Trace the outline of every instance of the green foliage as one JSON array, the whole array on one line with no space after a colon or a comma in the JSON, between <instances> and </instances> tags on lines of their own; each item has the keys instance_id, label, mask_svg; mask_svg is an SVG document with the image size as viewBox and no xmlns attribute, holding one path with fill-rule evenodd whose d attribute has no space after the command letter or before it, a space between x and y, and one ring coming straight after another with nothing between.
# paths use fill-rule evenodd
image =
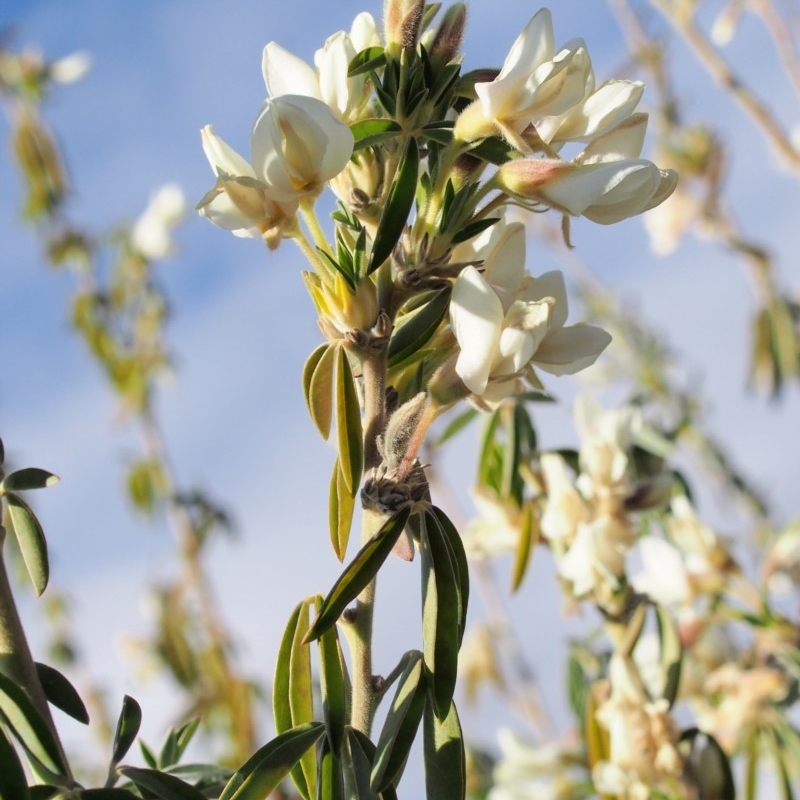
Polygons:
<instances>
[{"instance_id":1,"label":"green foliage","mask_svg":"<svg viewBox=\"0 0 800 800\"><path fill-rule=\"evenodd\" d=\"M37 675L48 702L82 724L89 724L89 712L77 691L64 675L53 667L40 663L35 663Z\"/></svg>"}]
</instances>

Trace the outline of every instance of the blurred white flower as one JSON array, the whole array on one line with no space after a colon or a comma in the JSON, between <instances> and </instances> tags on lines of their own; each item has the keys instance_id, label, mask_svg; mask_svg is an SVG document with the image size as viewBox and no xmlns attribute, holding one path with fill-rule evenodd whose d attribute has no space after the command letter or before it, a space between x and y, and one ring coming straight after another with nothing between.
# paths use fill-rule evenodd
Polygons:
<instances>
[{"instance_id":1,"label":"blurred white flower","mask_svg":"<svg viewBox=\"0 0 800 800\"><path fill-rule=\"evenodd\" d=\"M173 250L171 231L185 215L186 203L184 195L180 187L175 184L166 184L158 189L151 197L148 206L133 226L130 239L132 247L145 258L152 260L162 259L168 256Z\"/></svg>"},{"instance_id":2,"label":"blurred white flower","mask_svg":"<svg viewBox=\"0 0 800 800\"><path fill-rule=\"evenodd\" d=\"M515 551L519 542L520 532L524 522L523 510L512 500L499 498L492 490L476 487L471 490L472 499L478 513L478 517L471 519L463 533L464 546L469 558L484 558Z\"/></svg>"},{"instance_id":3,"label":"blurred white flower","mask_svg":"<svg viewBox=\"0 0 800 800\"><path fill-rule=\"evenodd\" d=\"M374 19L370 14L363 12L355 18L350 34L340 31L329 37L322 48L316 51L314 68L276 43L271 41L264 48L262 60L262 71L269 95L273 98L288 94L308 96L324 102L342 121L354 121L369 96L369 83L367 74L348 77L348 66L360 50L380 42Z\"/></svg>"},{"instance_id":4,"label":"blurred white flower","mask_svg":"<svg viewBox=\"0 0 800 800\"><path fill-rule=\"evenodd\" d=\"M84 51L77 51L51 63L46 68L51 79L57 83L66 84L78 82L86 75L91 68L92 62L90 54Z\"/></svg>"},{"instance_id":5,"label":"blurred white flower","mask_svg":"<svg viewBox=\"0 0 800 800\"><path fill-rule=\"evenodd\" d=\"M534 386L541 386L532 365L556 375L572 374L592 364L610 341L610 336L600 328L587 325L564 326L567 316L567 295L561 272L549 272L535 279L525 272L525 233L523 224L512 223L487 240L493 243L491 251L486 253L482 272L473 266L466 267L455 280L450 306L450 322L460 349L455 370L475 398L490 406L521 390L523 377Z\"/></svg>"},{"instance_id":6,"label":"blurred white flower","mask_svg":"<svg viewBox=\"0 0 800 800\"><path fill-rule=\"evenodd\" d=\"M502 755L493 772L494 784L486 800L528 800L532 798L539 800L571 800L586 777L580 766L580 757L554 742L538 745L528 741L511 729L501 728L497 735Z\"/></svg>"},{"instance_id":7,"label":"blurred white flower","mask_svg":"<svg viewBox=\"0 0 800 800\"><path fill-rule=\"evenodd\" d=\"M638 543L644 570L632 578L632 584L636 591L646 594L659 605L679 605L689 603L692 597L687 571L680 551L664 539L651 535L641 537Z\"/></svg>"}]
</instances>

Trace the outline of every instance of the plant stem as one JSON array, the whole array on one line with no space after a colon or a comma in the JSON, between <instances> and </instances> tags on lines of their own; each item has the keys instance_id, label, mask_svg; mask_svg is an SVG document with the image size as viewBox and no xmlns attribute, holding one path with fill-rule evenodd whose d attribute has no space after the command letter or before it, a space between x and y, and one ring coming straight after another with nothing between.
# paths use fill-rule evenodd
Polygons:
<instances>
[{"instance_id":1,"label":"plant stem","mask_svg":"<svg viewBox=\"0 0 800 800\"><path fill-rule=\"evenodd\" d=\"M351 726L369 736L379 696L372 668L372 646L374 607L377 579L373 578L361 593L357 600L350 640L353 670ZM362 363L364 391L364 474L380 465L381 457L377 448L377 438L385 428L386 417L385 396L386 352L384 348L379 353L366 355ZM373 509L364 509L362 513L362 526L361 541L363 545L378 531L385 521L385 515Z\"/></svg>"},{"instance_id":2,"label":"plant stem","mask_svg":"<svg viewBox=\"0 0 800 800\"><path fill-rule=\"evenodd\" d=\"M63 763L67 772L66 777L68 784L72 784L72 777L64 749L55 726L17 610L8 577L2 552L6 534L4 527L0 524L0 673L11 679L24 690L48 728L58 749Z\"/></svg>"}]
</instances>

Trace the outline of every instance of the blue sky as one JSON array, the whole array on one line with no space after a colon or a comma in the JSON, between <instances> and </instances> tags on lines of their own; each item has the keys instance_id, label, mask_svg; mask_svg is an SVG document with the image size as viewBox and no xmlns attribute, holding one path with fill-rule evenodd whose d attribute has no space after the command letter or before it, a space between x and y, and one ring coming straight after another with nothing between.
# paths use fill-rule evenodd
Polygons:
<instances>
[{"instance_id":1,"label":"blue sky","mask_svg":"<svg viewBox=\"0 0 800 800\"><path fill-rule=\"evenodd\" d=\"M257 242L238 240L191 214L178 233L180 255L163 266L162 277L175 308L170 334L176 355L177 379L164 387L159 406L181 480L207 486L234 510L242 534L236 543L213 550L212 560L220 595L252 668L270 677L275 646L290 608L304 595L327 590L339 572L327 542L326 496L333 451L320 441L305 412L300 389L301 364L320 339L298 274L303 261L290 246L270 254ZM80 84L64 87L46 108L67 157L73 186L72 217L97 229L136 217L155 187L170 180L182 185L191 206L213 182L200 146L199 128L208 123L232 145L247 153L250 126L265 94L260 72L261 48L271 39L309 60L325 38L366 8L378 17L381 3L233 0L224 4L208 0L8 0L0 6L0 28L15 22L18 42L36 44L52 59L83 49L91 54L94 68ZM128 592L140 599L145 583L169 574L167 532L130 517L122 492L123 464L138 451L134 432L117 417L113 398L67 324L70 278L46 270L31 231L18 225L20 185L5 154L0 162L0 260L4 277L0 300L0 419L7 450L18 462L49 468L62 476L62 484L37 498L53 554L54 581L72 595L78 619L94 633L84 641L92 670L118 694L126 690L141 697L150 731L160 732L164 713L121 662L118 644L122 634L147 628L140 601L125 603ZM752 311L749 288L734 259L692 239L667 259L652 256L640 219L609 228L580 220L573 226L573 241L599 274L668 337L708 396L712 428L726 436L735 459L769 491L786 516L796 511L797 437L800 429L796 389L776 406L745 392L747 342L744 322ZM688 114L720 124L734 142L731 187L735 213L777 252L788 281L798 284L793 245L785 221L798 218L798 191L729 100L720 99L686 54L677 49L682 84L690 87ZM564 0L552 5L557 41L584 36L599 77L619 74L627 59L605 3ZM465 50L468 66L498 65L536 7L521 0L473 1ZM565 706L556 689L563 660L558 644L574 624L548 611L534 632L526 622L531 657L549 687L557 717ZM379 604L386 669L399 651L415 646L416 599ZM544 552L527 591L514 602L518 619L530 621L530 608L558 608ZM543 444L574 443L567 407L545 412L540 419ZM419 578L404 565L393 564L381 589L385 598L417 597ZM452 468L458 497L471 479L471 434L444 463ZM753 62L748 75L777 108L789 108L786 89L765 79L770 64ZM749 27L733 45L735 53L764 44ZM703 511L735 529L736 522L711 500ZM533 272L554 268L551 256L537 251ZM571 384L551 382L553 393L571 396Z\"/></svg>"}]
</instances>

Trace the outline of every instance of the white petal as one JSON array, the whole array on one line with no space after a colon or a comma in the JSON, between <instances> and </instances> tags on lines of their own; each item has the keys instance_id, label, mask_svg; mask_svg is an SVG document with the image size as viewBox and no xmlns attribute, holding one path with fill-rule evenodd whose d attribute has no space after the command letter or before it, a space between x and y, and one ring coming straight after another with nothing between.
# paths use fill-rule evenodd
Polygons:
<instances>
[{"instance_id":1,"label":"white petal","mask_svg":"<svg viewBox=\"0 0 800 800\"><path fill-rule=\"evenodd\" d=\"M320 99L327 103L342 119L346 119L352 102L357 102L358 97L351 98L351 88L354 94L360 95L357 89L359 85L363 86L363 78L348 79L348 65L357 54L345 32L341 31L328 38L324 47L315 53L315 62L319 76Z\"/></svg>"},{"instance_id":2,"label":"white petal","mask_svg":"<svg viewBox=\"0 0 800 800\"><path fill-rule=\"evenodd\" d=\"M218 176L222 173L233 176L240 176L255 177L255 173L251 165L238 153L225 143L223 139L216 135L210 125L206 125L201 131L202 144L204 152L214 172Z\"/></svg>"},{"instance_id":3,"label":"white petal","mask_svg":"<svg viewBox=\"0 0 800 800\"><path fill-rule=\"evenodd\" d=\"M479 395L485 390L499 340L502 321L504 316L502 307L497 295L474 267L467 267L460 274L454 283L450 306L450 318L452 327L460 348L455 371L472 393Z\"/></svg>"},{"instance_id":4,"label":"white petal","mask_svg":"<svg viewBox=\"0 0 800 800\"><path fill-rule=\"evenodd\" d=\"M638 159L642 149L648 121L648 115L643 112L631 115L616 126L602 135L592 140L575 159L575 163L586 164L593 164L618 161L625 159Z\"/></svg>"},{"instance_id":5,"label":"white petal","mask_svg":"<svg viewBox=\"0 0 800 800\"><path fill-rule=\"evenodd\" d=\"M584 324L578 324L561 328L548 335L539 347L533 359L535 365L548 373L556 375L573 374L591 365L611 341L611 336L601 328Z\"/></svg>"},{"instance_id":6,"label":"white petal","mask_svg":"<svg viewBox=\"0 0 800 800\"><path fill-rule=\"evenodd\" d=\"M302 95L322 99L320 93L316 71L303 60L291 53L275 42L270 42L264 48L262 58L262 73L269 94L272 98L287 94Z\"/></svg>"},{"instance_id":7,"label":"white petal","mask_svg":"<svg viewBox=\"0 0 800 800\"><path fill-rule=\"evenodd\" d=\"M550 297L553 301L550 312L549 321L549 327L552 333L562 327L566 322L568 314L568 300L564 277L561 271L554 270L545 273L535 278L531 277L524 282L524 289L519 293L519 298L528 301L536 301Z\"/></svg>"},{"instance_id":8,"label":"white petal","mask_svg":"<svg viewBox=\"0 0 800 800\"><path fill-rule=\"evenodd\" d=\"M350 32L350 38L357 53L369 47L381 45L380 38L374 18L369 12L360 12L355 18L352 24Z\"/></svg>"},{"instance_id":9,"label":"white petal","mask_svg":"<svg viewBox=\"0 0 800 800\"><path fill-rule=\"evenodd\" d=\"M252 225L253 220L241 213L236 207L225 192L222 191L208 203L199 209L199 213L207 218L214 224L239 236L250 237L260 237L260 231Z\"/></svg>"},{"instance_id":10,"label":"white petal","mask_svg":"<svg viewBox=\"0 0 800 800\"><path fill-rule=\"evenodd\" d=\"M599 224L613 224L627 218L638 214L650 207L654 197L660 190L662 183L662 174L658 167L650 162L645 161L625 171L620 180L593 204L583 212L583 216Z\"/></svg>"},{"instance_id":11,"label":"white petal","mask_svg":"<svg viewBox=\"0 0 800 800\"><path fill-rule=\"evenodd\" d=\"M658 603L667 605L681 603L689 598L689 589L686 570L680 553L677 548L661 538L647 535L638 540L644 571L633 578L632 583L637 591L645 593Z\"/></svg>"},{"instance_id":12,"label":"white petal","mask_svg":"<svg viewBox=\"0 0 800 800\"><path fill-rule=\"evenodd\" d=\"M542 8L532 18L512 46L499 75L494 81L475 84L475 91L482 104L484 115L489 119L501 118L517 106L526 104L520 96L526 81L536 67L552 57L554 52L554 39L550 11Z\"/></svg>"},{"instance_id":13,"label":"white petal","mask_svg":"<svg viewBox=\"0 0 800 800\"><path fill-rule=\"evenodd\" d=\"M526 243L525 228L522 222L515 222L500 229L501 237L496 242L492 250L485 256L484 269L484 277L496 291L500 297L506 311L509 307L519 287L525 273L525 253Z\"/></svg>"}]
</instances>

